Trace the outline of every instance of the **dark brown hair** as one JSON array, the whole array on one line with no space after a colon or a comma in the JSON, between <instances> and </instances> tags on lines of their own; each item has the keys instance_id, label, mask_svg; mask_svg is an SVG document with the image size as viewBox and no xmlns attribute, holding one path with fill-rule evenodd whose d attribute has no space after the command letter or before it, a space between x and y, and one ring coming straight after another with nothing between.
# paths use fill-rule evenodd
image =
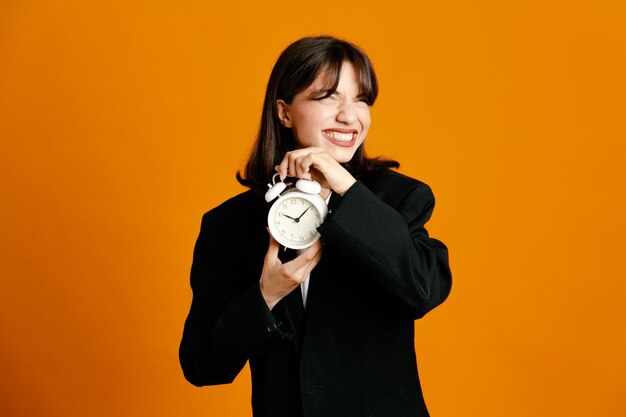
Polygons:
<instances>
[{"instance_id":1,"label":"dark brown hair","mask_svg":"<svg viewBox=\"0 0 626 417\"><path fill-rule=\"evenodd\" d=\"M346 41L327 36L303 38L289 45L279 57L271 73L266 91L259 132L243 173L238 172L236 176L239 182L258 191L263 191L275 172L274 167L280 163L287 152L296 149L296 142L291 130L281 125L276 110L276 100L281 99L290 104L295 96L308 88L323 70L327 71L327 86L324 97L332 95L337 89L343 63L347 61L352 63L360 74L360 92L370 106L374 104L378 93L377 79L371 62L365 53L356 46ZM363 144L361 144L350 161L342 165L358 179L382 170L399 167L398 161L367 157Z\"/></svg>"}]
</instances>

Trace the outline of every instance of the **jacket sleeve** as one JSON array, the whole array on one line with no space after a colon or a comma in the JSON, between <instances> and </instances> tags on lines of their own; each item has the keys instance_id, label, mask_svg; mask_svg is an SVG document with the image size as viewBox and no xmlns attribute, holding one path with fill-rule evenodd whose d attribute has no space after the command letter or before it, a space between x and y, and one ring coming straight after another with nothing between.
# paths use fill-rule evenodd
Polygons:
<instances>
[{"instance_id":1,"label":"jacket sleeve","mask_svg":"<svg viewBox=\"0 0 626 417\"><path fill-rule=\"evenodd\" d=\"M451 274L448 262L448 251L443 243L429 236L424 226L431 216L434 206L434 197L430 188L426 184L415 181L394 207L385 202L362 183L357 181L332 208L320 230L326 243L331 245L356 264L362 265L364 271L370 276L414 319L420 318L447 298L451 288Z\"/></svg>"},{"instance_id":2,"label":"jacket sleeve","mask_svg":"<svg viewBox=\"0 0 626 417\"><path fill-rule=\"evenodd\" d=\"M220 236L218 223L209 212L203 218L200 233L195 246L191 271L192 303L185 325L179 351L179 358L186 380L197 386L231 383L250 357L263 348L264 344L272 337L281 336L281 323L277 322L263 299L257 280L253 285L244 285L245 280L235 275L242 271L237 266L237 259L231 255L233 246L228 245Z\"/></svg>"}]
</instances>

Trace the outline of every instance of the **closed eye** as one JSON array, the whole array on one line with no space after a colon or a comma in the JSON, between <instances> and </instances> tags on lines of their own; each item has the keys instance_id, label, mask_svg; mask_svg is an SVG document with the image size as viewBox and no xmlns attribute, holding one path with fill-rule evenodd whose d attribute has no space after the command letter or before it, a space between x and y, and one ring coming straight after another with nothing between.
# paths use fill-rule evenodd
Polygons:
<instances>
[{"instance_id":1,"label":"closed eye","mask_svg":"<svg viewBox=\"0 0 626 417\"><path fill-rule=\"evenodd\" d=\"M313 91L309 96L310 99L315 100L320 100L328 98L336 98L336 95L334 91L325 89L320 89L322 90Z\"/></svg>"},{"instance_id":2,"label":"closed eye","mask_svg":"<svg viewBox=\"0 0 626 417\"><path fill-rule=\"evenodd\" d=\"M368 105L368 106L371 105L370 101L367 96L363 95L362 96L358 96L355 100L355 101L364 103Z\"/></svg>"}]
</instances>

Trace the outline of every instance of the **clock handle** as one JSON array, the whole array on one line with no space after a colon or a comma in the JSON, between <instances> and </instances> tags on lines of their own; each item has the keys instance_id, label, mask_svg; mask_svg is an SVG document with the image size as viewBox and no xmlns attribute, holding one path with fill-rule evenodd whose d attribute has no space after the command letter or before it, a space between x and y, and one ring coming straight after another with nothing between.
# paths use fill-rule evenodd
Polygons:
<instances>
[{"instance_id":1,"label":"clock handle","mask_svg":"<svg viewBox=\"0 0 626 417\"><path fill-rule=\"evenodd\" d=\"M320 183L314 180L310 179L299 179L295 185L297 189L303 192L310 194L319 194L321 191L321 187Z\"/></svg>"},{"instance_id":2,"label":"clock handle","mask_svg":"<svg viewBox=\"0 0 626 417\"><path fill-rule=\"evenodd\" d=\"M279 196L285 189L287 187L285 183L281 181L276 182L276 177L281 174L277 173L272 176L272 184L267 184L269 189L265 194L265 198L266 202L270 202Z\"/></svg>"}]
</instances>

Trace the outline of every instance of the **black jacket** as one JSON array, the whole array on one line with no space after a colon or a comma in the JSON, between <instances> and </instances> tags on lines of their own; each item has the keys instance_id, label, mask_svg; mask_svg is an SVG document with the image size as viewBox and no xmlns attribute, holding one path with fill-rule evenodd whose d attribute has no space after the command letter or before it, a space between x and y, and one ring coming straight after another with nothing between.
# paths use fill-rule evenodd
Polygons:
<instances>
[{"instance_id":1,"label":"black jacket","mask_svg":"<svg viewBox=\"0 0 626 417\"><path fill-rule=\"evenodd\" d=\"M329 206L330 212L320 229L324 243L321 261L312 272L306 310L302 306L301 292L298 288L269 311L259 290L259 280L268 243L267 222L268 203L251 191L242 193L205 214L195 248L191 276L193 299L180 347L180 360L186 379L196 386L230 383L249 359L252 374L253 412L255 417L405 417L428 416L419 383L414 346L414 322L446 299L452 286L446 246L429 236L424 226L433 212L434 196L426 184L389 170L366 184L357 181L342 197L333 194Z\"/></svg>"}]
</instances>

